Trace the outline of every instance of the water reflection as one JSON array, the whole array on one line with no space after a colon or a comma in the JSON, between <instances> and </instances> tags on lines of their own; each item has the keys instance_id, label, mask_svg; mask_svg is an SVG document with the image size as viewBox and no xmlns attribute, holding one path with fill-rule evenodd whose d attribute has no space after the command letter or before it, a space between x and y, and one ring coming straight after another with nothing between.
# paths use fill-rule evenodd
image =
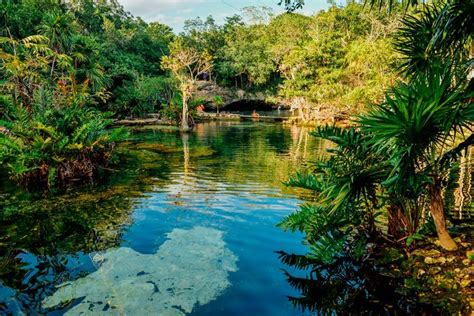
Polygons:
<instances>
[{"instance_id":1,"label":"water reflection","mask_svg":"<svg viewBox=\"0 0 474 316\"><path fill-rule=\"evenodd\" d=\"M121 227L130 224L129 216L133 203L133 192L129 192L127 188L119 186L112 189L107 189L100 192L84 192L79 195L73 193L47 198L31 195L31 200L19 200L15 194L4 202L1 214L0 249L0 278L3 283L0 287L4 290L9 288L18 291L15 297L31 310L39 310L39 300L50 291L53 285L89 272L94 269L89 258L86 254L94 251L98 251L117 246L121 243L122 235ZM5 303L7 311L11 309L11 304ZM0 302L12 300L0 298Z\"/></svg>"},{"instance_id":2,"label":"water reflection","mask_svg":"<svg viewBox=\"0 0 474 316\"><path fill-rule=\"evenodd\" d=\"M452 214L457 220L464 221L474 221L474 203L473 198L474 192L474 188L473 184L474 180L473 176L474 172L473 168L474 164L474 148L470 148L470 150L465 151L461 154L459 173L457 181L457 187L454 192L454 209Z\"/></svg>"},{"instance_id":3,"label":"water reflection","mask_svg":"<svg viewBox=\"0 0 474 316\"><path fill-rule=\"evenodd\" d=\"M332 275L321 287L313 280L290 283L299 286L292 288L281 271L284 266L274 252L275 248L294 253L303 253L306 247L301 244L302 236L281 231L276 225L285 216L297 209L307 193L285 187L282 183L292 174L323 154L327 144L308 136L308 129L274 124L217 123L198 125L195 132L186 134L160 127L149 127L137 130L129 141L118 147L124 156L117 170L92 186L69 192L56 193L46 196L16 190L3 176L0 182L0 314L39 313L54 305L51 311L63 313L88 301L98 303L105 289L105 282L97 280L96 294L82 301L78 295L71 295L72 304L64 304L57 286L64 284L78 290L82 282L89 284L101 272L121 270L122 281L139 282L147 292L154 285L140 272L162 267L157 279L161 279L161 273L171 274L174 281L186 283L195 258L184 257L179 275L172 272L174 263L147 265L146 269L138 268L137 261L154 262L168 241L167 234L176 230L188 232L199 226L210 230L188 239L199 244L205 236L217 231L219 235L211 249L218 251L200 262L206 262L203 274L204 284L208 284L210 262L225 278L221 278L213 295L205 291L207 305L193 307L192 313L196 315L222 314L231 315L293 315L297 313L285 297L303 298L303 302L311 302L314 293L321 296L323 303L307 304L310 310L344 310L344 302L358 311L357 300L374 301L361 306L373 306L377 312L376 300L396 304L369 289L378 286L390 294L391 281L383 278L362 279L358 272L368 275L371 271L352 267L344 271L320 272L321 277ZM114 267L105 262L98 264L96 254L125 261L130 257L130 264ZM189 297L197 297L194 290L186 290L186 302L196 302ZM182 252L172 250L167 260L179 261L176 256ZM303 277L302 273L292 269L292 276ZM184 313L189 313L188 305L180 305ZM223 262L233 262L237 256L239 262L224 266ZM132 304L125 297L122 305ZM372 294L363 296L362 289ZM330 307L330 302L337 302L336 307ZM220 245L225 242L225 251Z\"/></svg>"},{"instance_id":4,"label":"water reflection","mask_svg":"<svg viewBox=\"0 0 474 316\"><path fill-rule=\"evenodd\" d=\"M145 262L160 252L167 241L166 233L177 230L189 231L198 226L214 231L222 232L228 248L239 258L239 271L223 258L234 258L219 247L213 258L219 261L212 268L218 271L232 272L227 280L213 284L221 290L232 283L232 287L214 301L221 291L202 292L208 299L199 296L199 302L208 304L195 309L193 314L211 308L210 312L226 310L230 314L242 314L254 309L266 310L265 314L292 314L293 310L281 299L289 289L279 272L280 266L271 246L277 244L295 250L300 248L300 239L280 231L275 225L281 218L294 210L299 202L300 192L289 189L282 184L292 172L304 167L303 157L311 158L320 144L305 136L308 131L271 124L216 124L200 124L195 133L187 134L159 128L147 128L136 131L130 141L119 146L123 157L120 167L96 184L76 190L45 195L16 190L3 176L0 188L0 313L47 313L46 307L61 313L73 308L81 309L81 297L73 295L71 304L60 299L52 301L62 295L55 293L61 284L79 285L84 280L92 280L102 268L112 268L105 263L97 265L95 254L103 254L105 258L138 258ZM191 273L193 259L184 256L182 269L187 270L172 278L176 281L185 282L187 273ZM166 266L161 265L161 273L170 274L175 264L168 262ZM243 293L253 298L233 305ZM123 272L138 272L130 265L122 265ZM202 281L212 277L208 267ZM191 239L199 243L203 237L195 236ZM183 313L188 313L190 308L182 305ZM89 301L99 301L97 297L89 297ZM168 260L177 259L171 253ZM208 232L200 235L213 235Z\"/></svg>"}]
</instances>

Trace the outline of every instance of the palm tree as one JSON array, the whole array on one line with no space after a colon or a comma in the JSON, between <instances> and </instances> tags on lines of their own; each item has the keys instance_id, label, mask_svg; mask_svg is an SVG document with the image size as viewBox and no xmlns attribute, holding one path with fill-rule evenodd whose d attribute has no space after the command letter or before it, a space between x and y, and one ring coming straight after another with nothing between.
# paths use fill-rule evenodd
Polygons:
<instances>
[{"instance_id":1,"label":"palm tree","mask_svg":"<svg viewBox=\"0 0 474 316\"><path fill-rule=\"evenodd\" d=\"M469 52L474 32L474 0L436 1L430 4L419 5L418 0L404 2L417 8L402 19L402 25L396 37L395 48L403 55L402 72L407 76L407 83L399 84L387 97L387 102L361 121L381 141L396 143L400 164L393 170L398 170L399 185L409 183L416 188L418 184L426 189L430 203L429 208L436 226L441 245L447 249L455 249L456 245L447 232L442 191L449 164L459 151L455 146L455 136L459 134L463 136L462 148L467 148L472 142L472 135L465 135L464 132L471 132L473 118L468 74L472 69L472 57ZM394 1L369 0L370 5L393 5Z\"/></svg>"},{"instance_id":2,"label":"palm tree","mask_svg":"<svg viewBox=\"0 0 474 316\"><path fill-rule=\"evenodd\" d=\"M312 172L304 174L298 174L287 183L292 186L308 189L314 192L315 202L302 205L299 211L290 215L281 222L280 227L292 231L300 231L304 233L311 249L311 257L326 264L331 263L346 249L355 256L362 256L356 251L361 249L355 246L377 236L375 221L379 206L380 184L386 176L386 171L383 154L373 151L369 143L365 141L364 135L354 129L344 129L333 127L320 127L313 135L330 141L335 144L334 148L328 149L330 156L329 160L317 162Z\"/></svg>"},{"instance_id":3,"label":"palm tree","mask_svg":"<svg viewBox=\"0 0 474 316\"><path fill-rule=\"evenodd\" d=\"M435 4L425 5L412 13L405 15L402 21L402 26L396 35L394 46L403 56L403 61L401 70L409 77L430 71L431 65L437 67L448 63L455 68L460 63L465 63L469 58L469 52L468 45L471 44L472 36L474 34L472 26L467 26L466 23L474 23L472 19L472 14L467 14L466 10L471 13L474 12L474 5L471 5L470 12L466 5L462 5L455 1L444 4Z\"/></svg>"},{"instance_id":4,"label":"palm tree","mask_svg":"<svg viewBox=\"0 0 474 316\"><path fill-rule=\"evenodd\" d=\"M45 14L42 23L38 27L38 32L42 35L46 36L49 40L50 47L58 54L70 54L73 46L73 37L76 32L76 25L74 19L68 14L58 11L55 11ZM56 62L56 58L53 58L50 73L51 78L55 70Z\"/></svg>"},{"instance_id":5,"label":"palm tree","mask_svg":"<svg viewBox=\"0 0 474 316\"><path fill-rule=\"evenodd\" d=\"M434 68L424 75L418 75L407 83L401 82L387 94L385 102L377 106L360 120L363 129L369 134L375 146L379 151L389 153L391 166L390 178L385 182L387 186L413 200L423 199L423 194L427 195L429 202L429 209L435 223L441 246L446 249L451 250L456 249L456 244L447 232L443 196L443 189L449 173L450 163L455 160L463 149L473 143L472 129L474 120L474 109L471 98L474 94L467 91L467 81L459 78L465 78L465 74L460 76L453 73L452 67L446 67ZM422 191L415 191L415 188L422 188ZM407 210L407 212L416 212L419 210ZM464 140L459 144L459 137Z\"/></svg>"},{"instance_id":6,"label":"palm tree","mask_svg":"<svg viewBox=\"0 0 474 316\"><path fill-rule=\"evenodd\" d=\"M26 108L30 107L34 92L42 80L40 73L47 68L49 62L49 58L53 53L48 46L49 41L47 37L39 35L33 35L20 40L15 39L11 37L0 37L0 57L1 65L0 69L8 80L1 86L6 92L11 93L15 102L21 101Z\"/></svg>"},{"instance_id":7,"label":"palm tree","mask_svg":"<svg viewBox=\"0 0 474 316\"><path fill-rule=\"evenodd\" d=\"M387 187L393 204L388 207L399 211L412 221L410 232L416 229L421 210L425 202L429 201L429 209L434 220L441 245L447 249L456 249L456 244L447 232L442 191L450 163L457 158L461 151L471 145L474 139L472 133L473 115L472 96L468 74L472 69L472 57L469 53L474 32L474 0L462 0L434 1L428 4L421 0L365 0L367 4L380 9L384 7L392 8L400 2L413 9L403 19L403 24L397 35L395 47L404 56L401 71L406 75L406 82L401 82L387 94L386 101L361 119L360 123L380 153L389 154L390 175L383 185ZM301 7L303 0L281 0L280 4L284 3L290 10ZM462 143L456 143L457 135L461 135Z\"/></svg>"}]
</instances>

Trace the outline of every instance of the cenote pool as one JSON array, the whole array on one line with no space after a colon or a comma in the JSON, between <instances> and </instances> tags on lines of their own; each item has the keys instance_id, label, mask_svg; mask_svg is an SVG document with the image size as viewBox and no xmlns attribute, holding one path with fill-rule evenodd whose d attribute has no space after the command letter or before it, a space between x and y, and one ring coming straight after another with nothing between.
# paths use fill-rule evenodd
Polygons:
<instances>
[{"instance_id":1,"label":"cenote pool","mask_svg":"<svg viewBox=\"0 0 474 316\"><path fill-rule=\"evenodd\" d=\"M31 193L15 188L6 175L0 175L0 314L24 315L28 314L71 315L272 315L333 314L340 310L366 314L394 314L431 313L430 304L418 304L411 294L398 292L404 281L378 271L369 263L358 267L349 261L319 271L318 281L307 270L301 271L284 264L280 256L281 251L295 258L307 252L301 235L282 231L276 225L302 203L313 197L307 192L287 188L283 183L292 174L309 166L324 154L328 144L310 136L309 130L300 127L260 123L219 123L199 124L189 136L167 127L148 127L134 130L128 142L118 145L119 158L97 183L75 186L69 190L53 193ZM465 175L473 175L468 164ZM462 199L468 206L473 200Z\"/></svg>"},{"instance_id":2,"label":"cenote pool","mask_svg":"<svg viewBox=\"0 0 474 316\"><path fill-rule=\"evenodd\" d=\"M129 142L119 145L125 157L101 182L66 192L45 195L17 190L3 175L0 190L1 223L0 238L0 313L100 314L199 315L221 314L232 315L293 315L301 313L286 298L298 294L287 282L277 251L304 253L305 249L300 235L284 232L275 225L285 216L295 210L304 197L303 193L285 187L283 183L290 174L305 167L305 163L314 160L322 152L323 144L309 136L306 129L275 124L235 123L199 124L193 133L185 135L164 127L150 127L134 131Z\"/></svg>"}]
</instances>

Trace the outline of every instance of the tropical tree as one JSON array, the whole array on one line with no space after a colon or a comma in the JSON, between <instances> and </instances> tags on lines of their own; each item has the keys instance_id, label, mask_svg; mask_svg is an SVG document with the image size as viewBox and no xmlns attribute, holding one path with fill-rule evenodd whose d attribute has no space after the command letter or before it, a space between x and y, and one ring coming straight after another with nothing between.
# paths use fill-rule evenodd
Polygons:
<instances>
[{"instance_id":1,"label":"tropical tree","mask_svg":"<svg viewBox=\"0 0 474 316\"><path fill-rule=\"evenodd\" d=\"M464 138L466 133L471 131L474 120L474 109L471 98L474 94L466 91L467 84L465 80L455 80L451 68L445 69L441 68L436 72L416 77L408 83L400 83L387 94L385 102L375 107L375 109L361 119L362 127L369 132L374 143L379 150L390 154L391 174L387 181L397 192L414 193L414 188L424 187L429 201L429 209L435 223L441 245L448 250L453 250L457 247L447 231L443 195L443 189L449 174L450 165L458 156L473 140L472 134L459 144L458 137ZM411 198L419 199L416 195Z\"/></svg>"},{"instance_id":2,"label":"tropical tree","mask_svg":"<svg viewBox=\"0 0 474 316\"><path fill-rule=\"evenodd\" d=\"M108 114L100 113L92 109L73 105L64 108L60 108L50 105L44 108L44 104L36 103L32 112L28 113L24 107L11 105L4 114L5 120L0 120L0 125L7 127L8 133L0 133L0 162L9 173L12 179L21 184L29 187L52 188L65 185L70 181L80 179L91 180L98 175L100 168L105 166L109 163L116 141L122 140L128 135L124 128L114 129L108 129L112 122Z\"/></svg>"},{"instance_id":3,"label":"tropical tree","mask_svg":"<svg viewBox=\"0 0 474 316\"><path fill-rule=\"evenodd\" d=\"M179 88L182 98L182 106L181 129L182 131L186 132L190 130L189 121L189 111L188 102L191 97L193 92L196 88L196 84L200 76L208 73L212 68L212 56L206 51L201 52L186 43L182 38L178 38L171 44L169 56L165 56L162 61L162 67L169 70L178 82Z\"/></svg>"},{"instance_id":4,"label":"tropical tree","mask_svg":"<svg viewBox=\"0 0 474 316\"><path fill-rule=\"evenodd\" d=\"M22 103L25 107L30 108L34 92L43 80L41 76L41 72L47 69L51 57L54 53L48 46L49 39L45 36L35 35L19 40L9 37L0 37L0 52L1 70L7 80L2 85L2 90L7 93L12 95L14 101Z\"/></svg>"},{"instance_id":5,"label":"tropical tree","mask_svg":"<svg viewBox=\"0 0 474 316\"><path fill-rule=\"evenodd\" d=\"M49 39L49 44L52 50L59 54L70 54L72 49L73 41L73 37L76 33L76 24L73 18L69 14L58 11L53 11L45 14L42 22L37 28L39 33ZM55 70L56 58L53 56L50 74L51 78Z\"/></svg>"},{"instance_id":6,"label":"tropical tree","mask_svg":"<svg viewBox=\"0 0 474 316\"><path fill-rule=\"evenodd\" d=\"M443 195L443 189L446 184L450 167L461 151L471 145L473 140L472 131L473 118L472 91L468 74L472 69L469 48L473 35L472 15L466 14L474 9L473 1L455 1L443 3L423 5L419 10L405 16L396 37L395 47L402 55L401 71L408 77L406 83L399 83L386 97L386 101L361 120L362 124L371 132L376 142L391 153L392 175L388 182L395 186L394 192L410 192L412 202L427 194L429 209L435 223L441 246L449 250L456 250L456 244L447 231ZM405 210L405 214L415 214L420 211Z\"/></svg>"},{"instance_id":7,"label":"tropical tree","mask_svg":"<svg viewBox=\"0 0 474 316\"><path fill-rule=\"evenodd\" d=\"M302 174L298 174L290 179L289 185L310 190L314 193L314 203L308 203L301 206L300 210L284 219L280 226L287 230L304 232L311 251L309 257L319 262L326 264L334 263L339 257L349 254L355 258L361 259L365 255L367 250L365 246L367 242L377 237L378 233L375 224L376 218L379 213L381 193L380 184L386 176L386 171L383 153L374 151L361 132L354 129L345 129L333 127L322 127L316 130L312 135L328 140L334 144L334 148L328 150L329 159L317 162L310 172Z\"/></svg>"},{"instance_id":8,"label":"tropical tree","mask_svg":"<svg viewBox=\"0 0 474 316\"><path fill-rule=\"evenodd\" d=\"M216 114L219 115L219 109L223 104L224 106L224 99L220 96L215 96L213 99L213 103L215 104L216 108Z\"/></svg>"},{"instance_id":9,"label":"tropical tree","mask_svg":"<svg viewBox=\"0 0 474 316\"><path fill-rule=\"evenodd\" d=\"M263 87L269 83L273 74L277 71L276 66L272 59L269 49L269 42L266 38L267 27L263 24L253 24L255 25L235 26L232 32L226 36L226 40L221 63L218 69L223 69L233 77L239 81L240 88L247 89L254 87Z\"/></svg>"},{"instance_id":10,"label":"tropical tree","mask_svg":"<svg viewBox=\"0 0 474 316\"><path fill-rule=\"evenodd\" d=\"M446 225L443 192L452 162L457 158L461 151L473 143L472 126L474 121L472 100L472 86L468 73L472 71L472 59L469 54L474 28L472 18L474 2L468 1L452 0L433 4L423 4L411 13L404 16L401 27L396 35L396 48L402 56L401 72L405 75L405 80L400 82L386 94L385 101L375 107L359 121L364 132L371 140L373 148L376 152L388 154L387 163L388 178L382 184L389 197L388 210L392 216L402 216L406 218L400 222L411 222L408 230L411 234L417 229L422 210L427 206L435 223L441 246L449 250L456 250L456 244L449 234ZM387 6L391 8L399 1L366 0L372 6ZM286 5L291 9L301 5L304 1L285 1ZM403 1L406 5L415 7L420 1Z\"/></svg>"}]
</instances>

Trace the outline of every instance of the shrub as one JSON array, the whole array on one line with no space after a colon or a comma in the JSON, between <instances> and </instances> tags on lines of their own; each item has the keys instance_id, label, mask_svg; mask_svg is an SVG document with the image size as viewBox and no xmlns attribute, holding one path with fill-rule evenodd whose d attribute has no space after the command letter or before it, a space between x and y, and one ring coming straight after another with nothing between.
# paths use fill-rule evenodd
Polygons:
<instances>
[{"instance_id":1,"label":"shrub","mask_svg":"<svg viewBox=\"0 0 474 316\"><path fill-rule=\"evenodd\" d=\"M100 168L105 166L109 163L115 143L128 135L124 128L108 129L112 121L109 113L101 113L89 108L73 105L69 107L59 108L52 106L41 109L34 109L30 114L24 107L10 105L0 123L3 128L3 133L0 133L0 162L8 171L13 180L25 186L37 185L49 188L56 185L63 185L68 181L80 179L85 180L91 180L98 172Z\"/></svg>"}]
</instances>

